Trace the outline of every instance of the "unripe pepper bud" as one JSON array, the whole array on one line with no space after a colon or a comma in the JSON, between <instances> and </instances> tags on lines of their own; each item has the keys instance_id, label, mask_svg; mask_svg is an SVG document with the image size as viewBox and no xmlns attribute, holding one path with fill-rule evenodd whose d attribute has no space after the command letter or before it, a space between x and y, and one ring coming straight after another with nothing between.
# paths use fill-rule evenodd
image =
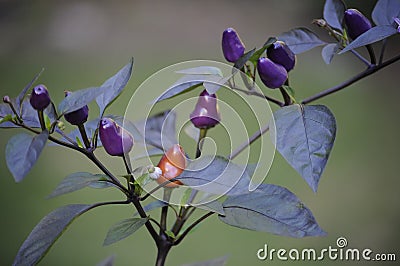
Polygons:
<instances>
[{"instance_id":1,"label":"unripe pepper bud","mask_svg":"<svg viewBox=\"0 0 400 266\"><path fill-rule=\"evenodd\" d=\"M267 55L272 61L285 67L286 71L288 72L294 68L296 60L296 56L295 55L285 43L281 41L277 41L271 45L267 50Z\"/></svg>"},{"instance_id":2,"label":"unripe pepper bud","mask_svg":"<svg viewBox=\"0 0 400 266\"><path fill-rule=\"evenodd\" d=\"M244 54L245 48L245 47L237 33L233 28L228 28L223 32L222 41L222 48L225 59L230 62L235 62Z\"/></svg>"},{"instance_id":3,"label":"unripe pepper bud","mask_svg":"<svg viewBox=\"0 0 400 266\"><path fill-rule=\"evenodd\" d=\"M286 71L285 67L275 63L268 58L263 57L258 60L257 66L257 70L262 81L267 87L272 88L272 89L281 87L284 84L288 77L287 71Z\"/></svg>"},{"instance_id":4,"label":"unripe pepper bud","mask_svg":"<svg viewBox=\"0 0 400 266\"><path fill-rule=\"evenodd\" d=\"M71 124L74 125L79 125L84 123L87 121L89 109L87 105L85 105L85 106L79 109L69 113L64 114L65 119ZM65 92L65 97L68 97L71 93L72 92L66 91Z\"/></svg>"},{"instance_id":5,"label":"unripe pepper bud","mask_svg":"<svg viewBox=\"0 0 400 266\"><path fill-rule=\"evenodd\" d=\"M5 96L3 96L3 102L6 103L11 103L11 100L9 96L7 95Z\"/></svg>"},{"instance_id":6,"label":"unripe pepper bud","mask_svg":"<svg viewBox=\"0 0 400 266\"><path fill-rule=\"evenodd\" d=\"M100 122L99 135L103 146L108 154L114 156L122 156L127 153L132 149L134 142L133 136L127 131L121 127L116 124L115 121L109 118L103 118Z\"/></svg>"},{"instance_id":7,"label":"unripe pepper bud","mask_svg":"<svg viewBox=\"0 0 400 266\"><path fill-rule=\"evenodd\" d=\"M160 161L157 166L162 170L162 174L157 180L157 184L162 184L165 182L178 176L183 172L186 167L186 157L182 148L179 144L175 144L163 155ZM170 182L165 185L165 187L173 188L177 187L183 184L179 180L175 180Z\"/></svg>"},{"instance_id":8,"label":"unripe pepper bud","mask_svg":"<svg viewBox=\"0 0 400 266\"><path fill-rule=\"evenodd\" d=\"M221 119L217 102L216 94L209 94L205 89L199 96L199 98L194 110L190 115L191 121L195 127L200 128L209 128L213 127L219 123Z\"/></svg>"},{"instance_id":9,"label":"unripe pepper bud","mask_svg":"<svg viewBox=\"0 0 400 266\"><path fill-rule=\"evenodd\" d=\"M345 11L344 20L347 27L347 31L350 38L354 40L355 39L362 34L367 31L372 27L371 23L361 12L356 9L349 9Z\"/></svg>"},{"instance_id":10,"label":"unripe pepper bud","mask_svg":"<svg viewBox=\"0 0 400 266\"><path fill-rule=\"evenodd\" d=\"M51 102L49 94L47 89L46 86L42 85L37 85L39 86L34 87L31 94L30 99L30 103L32 107L36 110L41 111L39 110L44 110L50 103Z\"/></svg>"}]
</instances>

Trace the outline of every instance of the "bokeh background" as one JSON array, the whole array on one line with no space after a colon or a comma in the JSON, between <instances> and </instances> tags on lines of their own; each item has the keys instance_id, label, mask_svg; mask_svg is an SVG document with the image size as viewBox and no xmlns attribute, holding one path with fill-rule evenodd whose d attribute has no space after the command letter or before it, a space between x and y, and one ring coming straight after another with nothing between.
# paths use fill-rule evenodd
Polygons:
<instances>
[{"instance_id":1,"label":"bokeh background","mask_svg":"<svg viewBox=\"0 0 400 266\"><path fill-rule=\"evenodd\" d=\"M54 101L59 102L63 97L63 89L73 90L99 85L135 56L135 64L133 76L122 97L109 109L108 113L123 114L133 92L145 79L158 70L177 62L196 59L223 60L220 44L222 30L231 26L237 29L248 49L262 45L267 38L298 26L305 26L322 33L310 23L312 19L321 17L324 1L309 0L301 1L277 0L261 1L18 1L1 0L0 8L0 93L14 96L44 67L40 82L47 85ZM369 248L376 252L399 254L399 163L399 89L398 80L399 62L371 77L361 81L341 92L317 102L328 105L336 116L338 127L336 143L320 183L318 193L314 193L281 156L277 154L266 182L287 186L312 210L322 228L328 232L327 237L317 238L293 239L229 227L214 217L208 220L179 246L173 249L167 261L167 265L176 265L230 255L227 265L248 265L285 264L289 262L257 261L256 252L266 244L272 248L314 248L318 250L336 245L336 239L341 236L346 237L351 248ZM38 221L53 209L68 203L90 203L111 199L120 199L120 195L113 191L84 190L50 200L44 199L67 174L78 171L97 171L84 157L57 147L48 147L23 183L16 184L6 166L4 152L8 139L20 130L0 130L0 207L2 215L0 221L0 265L10 265L21 244ZM94 265L110 255L116 254L116 265L150 265L154 263L156 250L146 230L142 229L129 238L108 247L102 247L102 242L109 227L118 221L129 217L133 211L130 207L102 207L77 219L53 247L41 265ZM324 65L318 48L299 56L297 66L292 73L291 82L299 99L339 83L362 70L364 66L350 55L337 56L331 65ZM369 15L375 1L363 1L346 1L349 7L357 7ZM393 37L388 45L388 55L398 53L399 37ZM107 159L106 164L115 171L122 167L118 159ZM326 260L322 262L328 265L344 264L352 265L356 262L332 261ZM291 262L309 266L312 262ZM100 157L105 159L103 152L99 152ZM96 106L90 107L95 114Z\"/></svg>"}]
</instances>

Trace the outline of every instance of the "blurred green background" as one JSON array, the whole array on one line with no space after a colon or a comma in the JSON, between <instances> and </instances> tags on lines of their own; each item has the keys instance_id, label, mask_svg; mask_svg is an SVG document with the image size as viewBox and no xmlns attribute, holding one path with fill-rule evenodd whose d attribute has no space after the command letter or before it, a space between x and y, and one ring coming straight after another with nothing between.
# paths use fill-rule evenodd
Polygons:
<instances>
[{"instance_id":1,"label":"blurred green background","mask_svg":"<svg viewBox=\"0 0 400 266\"><path fill-rule=\"evenodd\" d=\"M63 98L63 89L73 90L99 85L134 56L135 64L133 76L122 97L109 109L109 113L122 114L133 92L145 79L158 70L177 62L196 59L224 61L220 47L221 31L230 26L236 28L248 49L262 45L267 38L298 26L306 26L322 33L309 23L312 19L321 17L324 1L276 1L13 1L1 0L0 5L0 95L16 96L20 91L42 67L46 69L39 82L48 85L53 101L58 102ZM312 210L321 227L329 233L326 237L318 238L294 239L233 228L222 223L215 217L208 220L179 246L173 249L167 261L167 265L176 265L230 255L227 265L274 265L290 263L276 261L258 261L256 251L267 243L270 248L314 248L318 250L336 245L336 238L346 236L350 248L369 248L376 252L399 254L399 176L398 172L399 156L399 87L396 81L399 67L398 63L371 77L361 81L343 91L317 102L328 105L336 116L338 127L336 142L316 195L280 155L276 156L266 182L287 186ZM87 203L122 198L116 191L101 191L87 189L50 200L44 199L67 174L78 171L98 171L82 156L58 147L48 147L23 183L16 184L6 166L4 152L8 138L21 130L0 130L0 206L2 213L0 221L0 265L10 265L21 244L38 221L53 209L68 203ZM146 230L142 229L131 237L108 247L102 247L102 242L109 227L118 221L129 217L132 211L131 207L102 207L78 218L53 247L41 265L94 265L110 255L116 254L116 265L150 265L154 263L156 250ZM318 48L299 56L297 66L291 75L291 82L300 99L337 84L362 70L364 66L349 54L336 57L331 65L324 65ZM349 7L357 7L369 15L376 1L347 1ZM399 37L393 37L388 45L388 55L398 53ZM122 167L118 159L106 159L106 165L115 171ZM352 265L356 262L330 261L326 259L323 263L331 265L342 264ZM309 266L312 262L289 262ZM91 108L93 119L96 108L93 104ZM100 157L106 158L101 150Z\"/></svg>"}]
</instances>

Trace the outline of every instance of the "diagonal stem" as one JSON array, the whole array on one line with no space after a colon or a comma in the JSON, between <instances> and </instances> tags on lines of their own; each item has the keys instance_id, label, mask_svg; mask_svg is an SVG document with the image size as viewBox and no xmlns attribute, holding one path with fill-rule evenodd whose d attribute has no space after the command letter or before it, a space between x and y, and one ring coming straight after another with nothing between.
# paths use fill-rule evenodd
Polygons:
<instances>
[{"instance_id":1,"label":"diagonal stem","mask_svg":"<svg viewBox=\"0 0 400 266\"><path fill-rule=\"evenodd\" d=\"M395 62L400 60L400 55L398 55L394 57L382 63L383 64L373 66L363 71L357 75L338 85L325 90L316 94L305 99L300 103L304 104L307 104L324 97L331 94L339 91L366 77L367 77L376 72Z\"/></svg>"}]
</instances>

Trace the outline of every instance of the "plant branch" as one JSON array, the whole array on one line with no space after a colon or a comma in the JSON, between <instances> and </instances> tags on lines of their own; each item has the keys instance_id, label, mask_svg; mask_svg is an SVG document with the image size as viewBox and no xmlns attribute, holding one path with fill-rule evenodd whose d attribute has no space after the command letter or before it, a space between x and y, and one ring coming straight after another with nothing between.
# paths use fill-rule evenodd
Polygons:
<instances>
[{"instance_id":1,"label":"plant branch","mask_svg":"<svg viewBox=\"0 0 400 266\"><path fill-rule=\"evenodd\" d=\"M46 130L46 127L44 119L43 110L38 110L37 112L39 121L40 123L41 128L43 131Z\"/></svg>"},{"instance_id":2,"label":"plant branch","mask_svg":"<svg viewBox=\"0 0 400 266\"><path fill-rule=\"evenodd\" d=\"M351 50L349 51L353 54L369 68L370 66L371 68L371 63L365 58L356 51L355 50Z\"/></svg>"},{"instance_id":3,"label":"plant branch","mask_svg":"<svg viewBox=\"0 0 400 266\"><path fill-rule=\"evenodd\" d=\"M368 44L367 46L366 44L366 48L369 54L371 62L372 65L376 65L376 58L375 53L373 49L372 45Z\"/></svg>"},{"instance_id":4,"label":"plant branch","mask_svg":"<svg viewBox=\"0 0 400 266\"><path fill-rule=\"evenodd\" d=\"M160 242L160 239L156 231L150 221L147 221L145 224L146 227L153 239L156 242L157 246ZM133 200L132 198L132 204L134 205L138 212L141 218L146 218L148 217L142 206L139 201L138 198L134 198Z\"/></svg>"},{"instance_id":5,"label":"plant branch","mask_svg":"<svg viewBox=\"0 0 400 266\"><path fill-rule=\"evenodd\" d=\"M380 53L379 61L378 63L379 65L382 64L384 58L384 54L386 49L387 43L387 39L386 37L383 41Z\"/></svg>"},{"instance_id":6,"label":"plant branch","mask_svg":"<svg viewBox=\"0 0 400 266\"><path fill-rule=\"evenodd\" d=\"M176 241L174 241L173 245L178 245L187 235L192 229L207 218L216 213L213 212L211 211L202 216L197 220L190 225L182 234Z\"/></svg>"},{"instance_id":7,"label":"plant branch","mask_svg":"<svg viewBox=\"0 0 400 266\"><path fill-rule=\"evenodd\" d=\"M237 156L246 148L261 136L269 130L269 123L264 126L264 127L260 129L251 136L248 140L244 142L239 146L229 155L226 157L230 160L234 159Z\"/></svg>"},{"instance_id":8,"label":"plant branch","mask_svg":"<svg viewBox=\"0 0 400 266\"><path fill-rule=\"evenodd\" d=\"M336 92L341 90L366 77L367 77L376 72L391 64L396 62L400 60L400 55L398 55L386 61L379 65L374 65L355 76L336 86L330 88L316 94L305 99L300 103L304 104L307 104L319 99Z\"/></svg>"},{"instance_id":9,"label":"plant branch","mask_svg":"<svg viewBox=\"0 0 400 266\"><path fill-rule=\"evenodd\" d=\"M90 147L90 142L87 136L86 130L85 129L84 124L79 124L78 127L80 133L86 148L87 149L91 148Z\"/></svg>"},{"instance_id":10,"label":"plant branch","mask_svg":"<svg viewBox=\"0 0 400 266\"><path fill-rule=\"evenodd\" d=\"M168 206L171 196L173 189L174 188L171 188L165 187L163 193L163 201L168 204L167 205L162 207L161 211L160 228L160 235L164 234L167 226L167 219L168 211L169 207Z\"/></svg>"},{"instance_id":11,"label":"plant branch","mask_svg":"<svg viewBox=\"0 0 400 266\"><path fill-rule=\"evenodd\" d=\"M240 88L234 87L232 85L231 89L234 90L242 92L248 95L251 95L266 99L266 100L271 102L274 103L280 107L284 106L284 103L276 99L265 95L256 91L252 90L245 90Z\"/></svg>"},{"instance_id":12,"label":"plant branch","mask_svg":"<svg viewBox=\"0 0 400 266\"><path fill-rule=\"evenodd\" d=\"M118 205L129 204L130 202L130 200L126 200L124 201L118 201L104 202L98 203L91 206L88 210L90 210L101 206L112 205Z\"/></svg>"},{"instance_id":13,"label":"plant branch","mask_svg":"<svg viewBox=\"0 0 400 266\"><path fill-rule=\"evenodd\" d=\"M177 178L172 178L166 181L161 184L160 184L153 189L144 196L142 197L140 197L140 201L144 201L145 200L155 192L160 189L164 187L166 185L172 182L177 180Z\"/></svg>"}]
</instances>

